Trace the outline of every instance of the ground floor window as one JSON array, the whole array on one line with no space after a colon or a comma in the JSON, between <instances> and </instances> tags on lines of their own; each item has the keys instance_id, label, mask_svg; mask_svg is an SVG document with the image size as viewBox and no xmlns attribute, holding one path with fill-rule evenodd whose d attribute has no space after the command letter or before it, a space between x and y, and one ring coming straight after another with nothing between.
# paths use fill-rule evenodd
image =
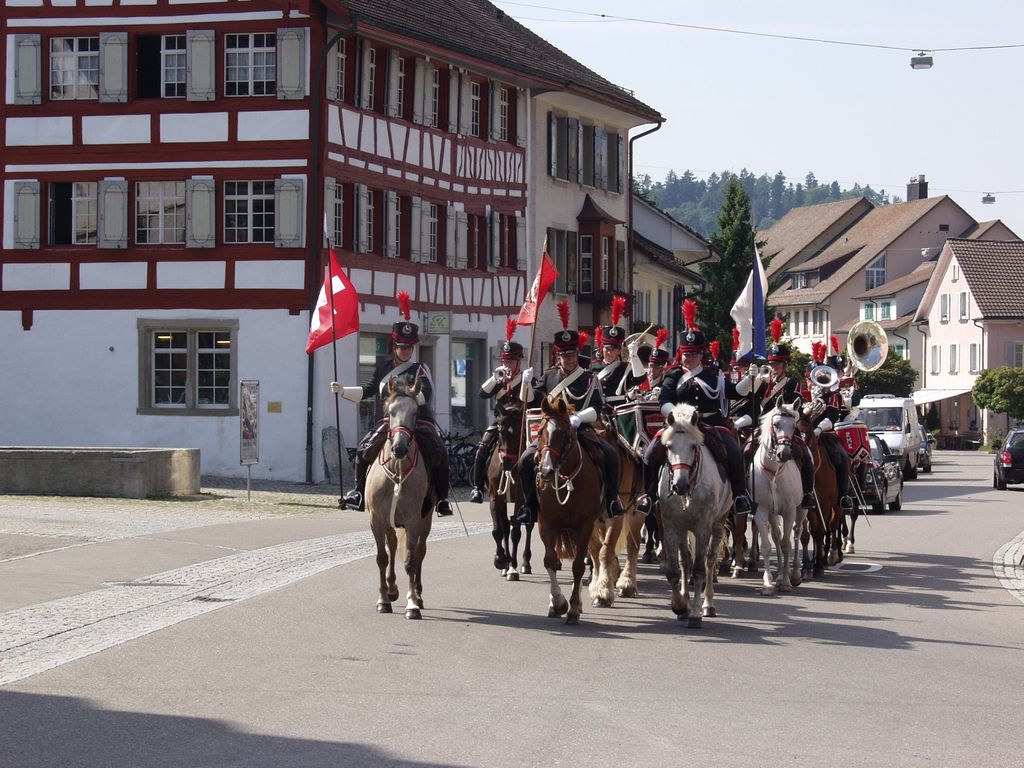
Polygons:
<instances>
[{"instance_id":1,"label":"ground floor window","mask_svg":"<svg viewBox=\"0 0 1024 768\"><path fill-rule=\"evenodd\" d=\"M196 415L231 415L236 412L237 368L236 344L238 325L233 321L170 321L148 320L139 322L140 375L139 411L152 414Z\"/></svg>"},{"instance_id":2,"label":"ground floor window","mask_svg":"<svg viewBox=\"0 0 1024 768\"><path fill-rule=\"evenodd\" d=\"M481 376L487 364L483 340L459 339L453 338L451 342L451 429L460 433L481 431L488 425L483 422L486 417L484 411L485 401L478 396L482 381Z\"/></svg>"},{"instance_id":3,"label":"ground floor window","mask_svg":"<svg viewBox=\"0 0 1024 768\"><path fill-rule=\"evenodd\" d=\"M358 385L364 385L372 379L376 366L390 358L388 343L389 336L385 334L360 333L359 337L358 358ZM383 415L378 397L375 395L360 402L358 406L359 440Z\"/></svg>"}]
</instances>

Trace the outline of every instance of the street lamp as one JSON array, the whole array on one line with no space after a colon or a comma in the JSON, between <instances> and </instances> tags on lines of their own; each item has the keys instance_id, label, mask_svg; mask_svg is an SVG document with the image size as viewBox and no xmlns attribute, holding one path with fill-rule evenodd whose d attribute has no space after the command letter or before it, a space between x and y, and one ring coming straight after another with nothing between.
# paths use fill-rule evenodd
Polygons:
<instances>
[{"instance_id":1,"label":"street lamp","mask_svg":"<svg viewBox=\"0 0 1024 768\"><path fill-rule=\"evenodd\" d=\"M917 56L911 56L911 67L916 70L925 69L930 69L933 64L933 57L926 51L920 51Z\"/></svg>"},{"instance_id":2,"label":"street lamp","mask_svg":"<svg viewBox=\"0 0 1024 768\"><path fill-rule=\"evenodd\" d=\"M984 204L993 204L995 201L995 196L991 193L987 193L982 196L981 202Z\"/></svg>"}]
</instances>

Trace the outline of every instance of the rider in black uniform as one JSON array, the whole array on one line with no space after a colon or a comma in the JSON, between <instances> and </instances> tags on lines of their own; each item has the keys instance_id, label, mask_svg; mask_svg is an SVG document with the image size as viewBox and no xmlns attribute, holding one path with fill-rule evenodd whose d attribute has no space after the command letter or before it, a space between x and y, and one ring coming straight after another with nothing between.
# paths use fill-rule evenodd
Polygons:
<instances>
[{"instance_id":1,"label":"rider in black uniform","mask_svg":"<svg viewBox=\"0 0 1024 768\"><path fill-rule=\"evenodd\" d=\"M850 483L851 461L834 430L834 426L845 417L845 405L839 389L839 377L845 363L838 351L838 339L833 335L832 340L834 355L826 357L827 348L824 343L814 342L814 359L818 366L824 365L832 368L836 375L834 383L827 387L823 387L816 382L811 369L811 399L802 412L809 417L815 434L829 459L835 468L840 499L840 508L845 512L851 512L854 508L853 500L850 494Z\"/></svg>"},{"instance_id":2,"label":"rider in black uniform","mask_svg":"<svg viewBox=\"0 0 1024 768\"><path fill-rule=\"evenodd\" d=\"M415 437L431 470L434 490L438 500L435 508L439 517L453 514L447 497L449 488L449 469L447 457L430 404L432 399L432 381L429 369L426 364L413 361L414 347L418 342L418 325L409 322L410 315L408 294L402 290L397 296L404 320L394 324L390 340L392 357L376 366L371 378L361 386L340 386L338 382L331 381L331 390L346 399L357 403L364 399L377 398L377 414L383 414L383 404L388 398L389 381L411 387L420 382ZM375 460L387 438L388 422L386 416L371 428L359 444L356 456L356 488L344 495L347 506L360 510L364 509L365 484L369 465Z\"/></svg>"}]
</instances>

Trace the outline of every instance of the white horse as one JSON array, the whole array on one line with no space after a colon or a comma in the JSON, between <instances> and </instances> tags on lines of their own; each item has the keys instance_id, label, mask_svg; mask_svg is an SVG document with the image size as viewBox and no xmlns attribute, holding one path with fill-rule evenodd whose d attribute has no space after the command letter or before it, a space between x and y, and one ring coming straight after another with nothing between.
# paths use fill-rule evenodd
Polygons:
<instances>
[{"instance_id":1,"label":"white horse","mask_svg":"<svg viewBox=\"0 0 1024 768\"><path fill-rule=\"evenodd\" d=\"M659 482L659 494L664 532L663 548L667 555L666 576L672 590L672 609L680 621L686 616L687 627L696 628L702 626L702 616L715 617L713 580L724 534L724 525L733 502L730 486L721 475L713 455L696 424L697 413L692 406L683 404L676 406L668 416L660 438L667 451L667 473L663 468ZM702 610L698 606L698 595L704 594ZM690 581L692 575L693 599L690 598ZM680 572L680 555L684 566ZM690 535L694 542L691 552Z\"/></svg>"},{"instance_id":2,"label":"white horse","mask_svg":"<svg viewBox=\"0 0 1024 768\"><path fill-rule=\"evenodd\" d=\"M426 542L432 526L432 516L429 512L429 474L414 438L418 406L416 400L420 386L419 381L410 389L390 381L389 396L385 407L389 424L388 441L369 469L366 484L366 504L369 512L371 528L376 544L376 560L380 575L378 613L392 613L391 603L400 597L396 579L396 550L404 559L404 568L408 576L406 619L420 619L423 606L422 591L422 566L426 551Z\"/></svg>"},{"instance_id":3,"label":"white horse","mask_svg":"<svg viewBox=\"0 0 1024 768\"><path fill-rule=\"evenodd\" d=\"M792 440L799 414L796 409L778 400L773 409L764 414L760 421L760 437L747 485L756 504L755 521L759 537L764 570L761 595L773 595L777 587L780 591L788 592L801 583L801 571L798 559L800 533L807 513L801 506L803 494L799 469L792 459ZM771 544L769 538L769 528L778 553L778 577L774 577L771 570Z\"/></svg>"}]
</instances>

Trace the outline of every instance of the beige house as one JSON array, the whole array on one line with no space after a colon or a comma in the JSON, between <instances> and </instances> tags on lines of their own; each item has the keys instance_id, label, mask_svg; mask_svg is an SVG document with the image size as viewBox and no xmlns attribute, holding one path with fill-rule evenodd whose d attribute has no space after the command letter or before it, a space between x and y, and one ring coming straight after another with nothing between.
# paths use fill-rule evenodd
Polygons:
<instances>
[{"instance_id":1,"label":"beige house","mask_svg":"<svg viewBox=\"0 0 1024 768\"><path fill-rule=\"evenodd\" d=\"M1024 367L1024 255L1024 243L1019 240L984 240L955 238L945 242L914 318L914 324L924 338L923 355L920 361L921 387L914 393L915 403L938 409L941 425L940 444L961 448L965 441L980 441L991 429L1012 427L1007 416L979 410L969 394L981 370L1003 366ZM1000 227L984 227L993 231L1002 231Z\"/></svg>"}]
</instances>

